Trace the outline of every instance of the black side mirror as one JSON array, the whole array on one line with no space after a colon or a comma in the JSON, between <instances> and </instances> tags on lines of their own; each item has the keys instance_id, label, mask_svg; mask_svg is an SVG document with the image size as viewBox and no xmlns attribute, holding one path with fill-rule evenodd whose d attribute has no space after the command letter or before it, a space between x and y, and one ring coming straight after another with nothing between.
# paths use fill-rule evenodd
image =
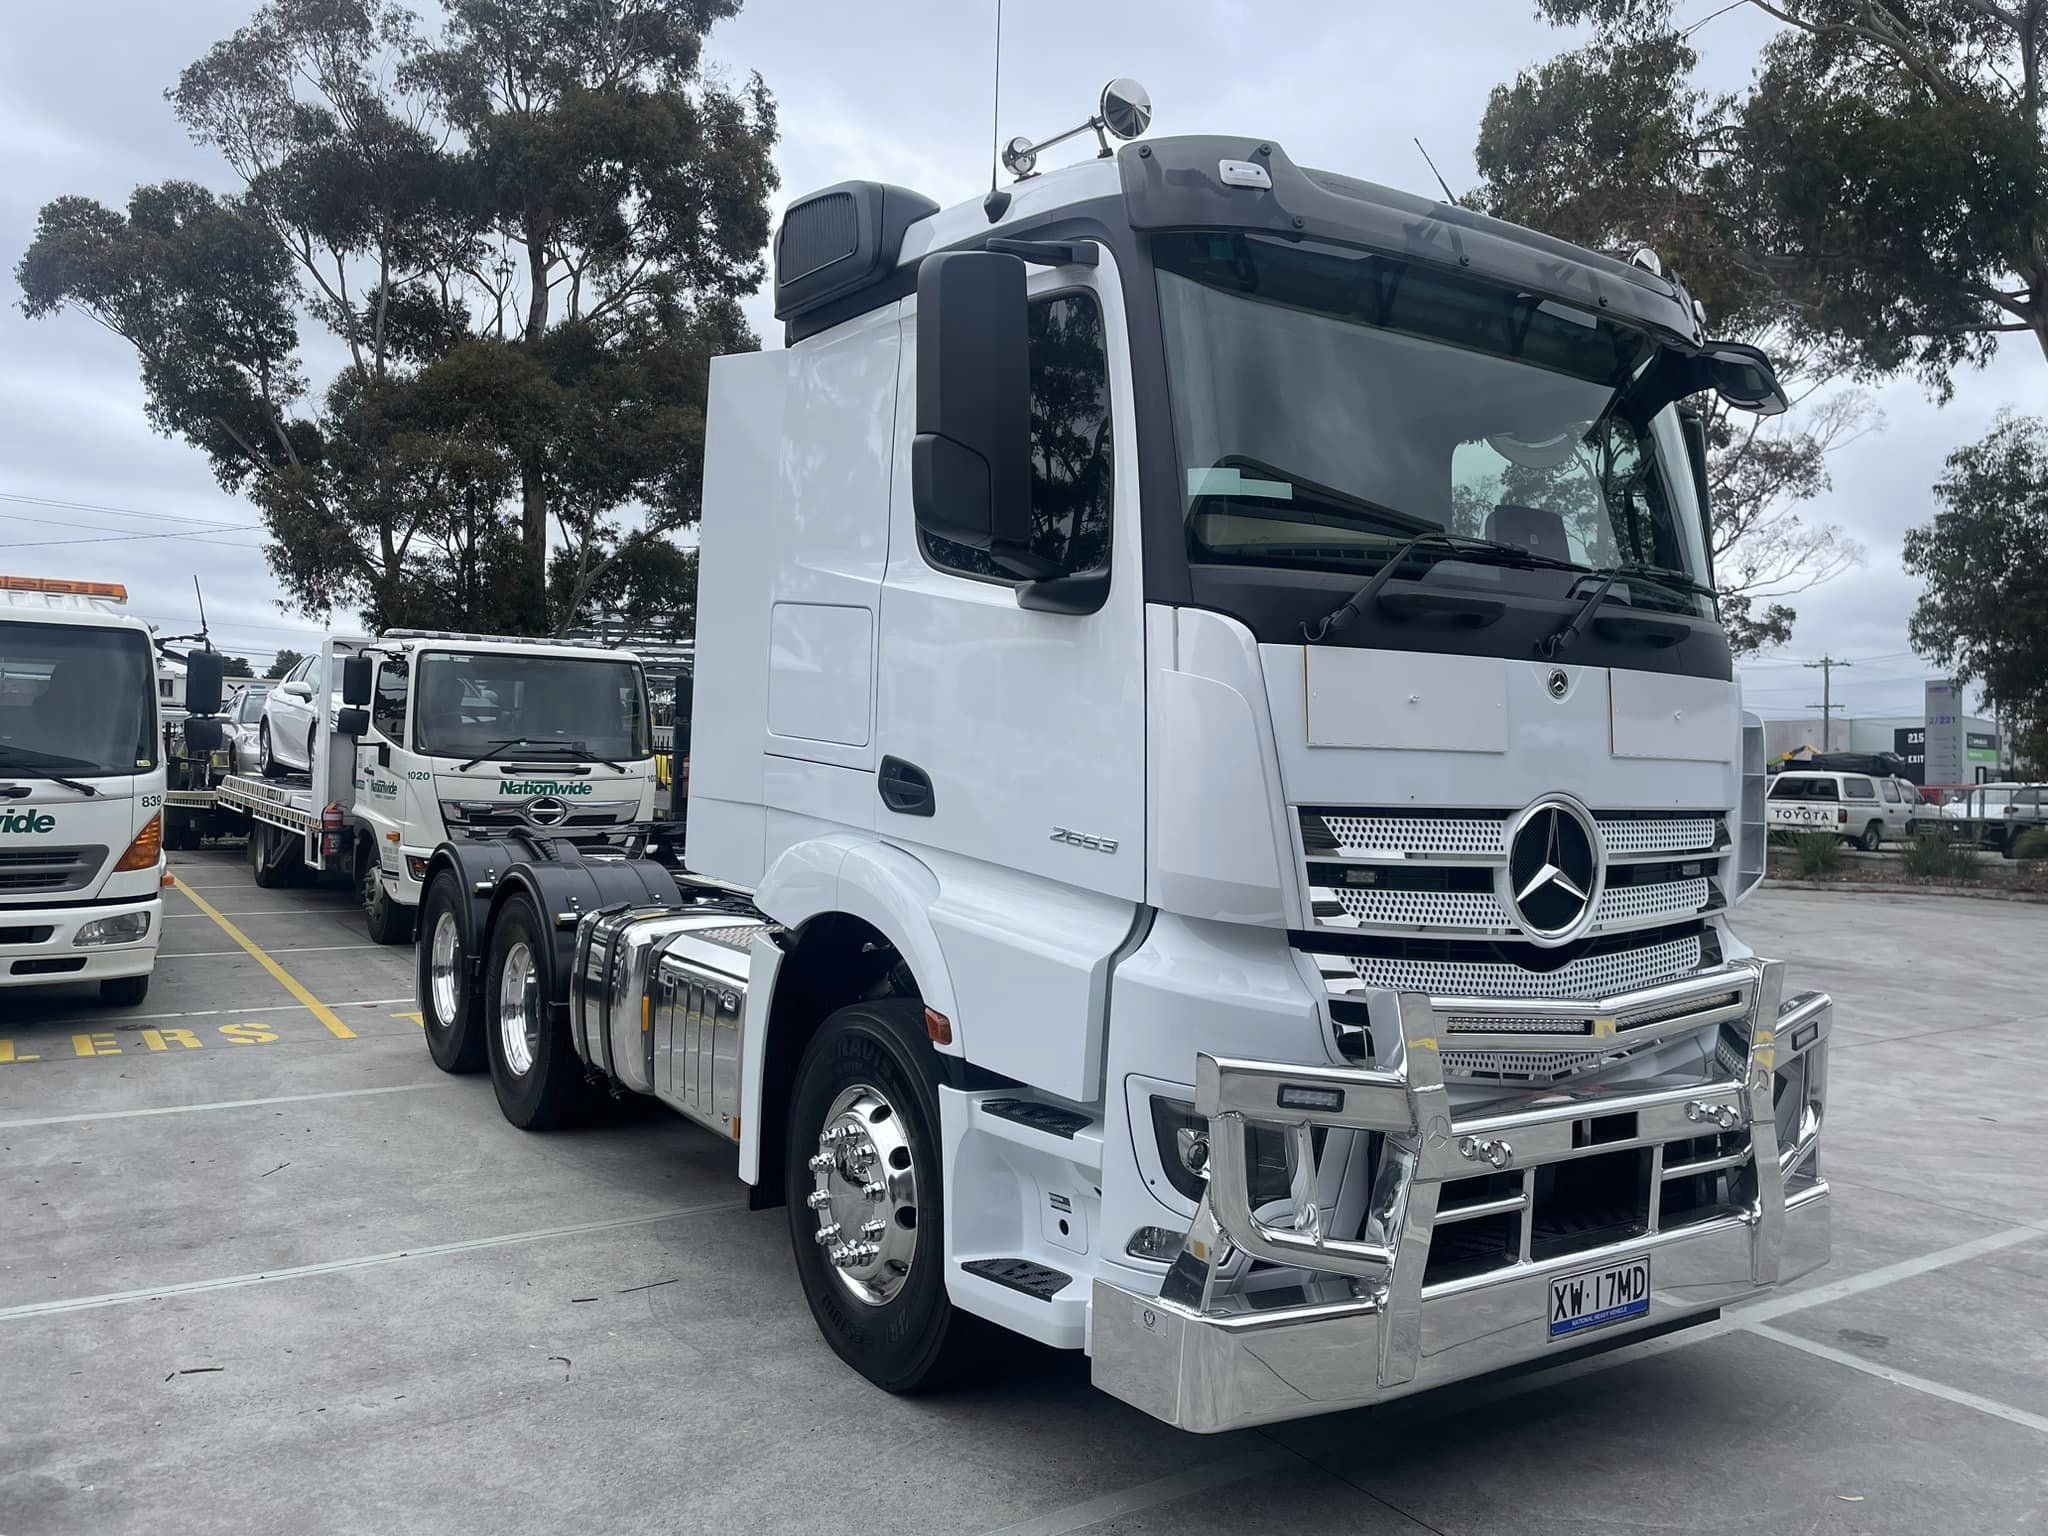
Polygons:
<instances>
[{"instance_id":1,"label":"black side mirror","mask_svg":"<svg viewBox=\"0 0 2048 1536\"><path fill-rule=\"evenodd\" d=\"M1754 346L1729 342L1710 342L1702 354L1710 384L1730 406L1768 416L1780 414L1789 409L1789 401L1766 354Z\"/></svg>"},{"instance_id":2,"label":"black side mirror","mask_svg":"<svg viewBox=\"0 0 2048 1536\"><path fill-rule=\"evenodd\" d=\"M923 261L918 280L915 434L911 461L913 505L920 532L988 553L998 566L1031 580L1054 574L1057 567L1032 555L1028 312L1025 262L1013 255L974 250L936 255Z\"/></svg>"},{"instance_id":3,"label":"black side mirror","mask_svg":"<svg viewBox=\"0 0 2048 1536\"><path fill-rule=\"evenodd\" d=\"M221 719L192 717L182 722L187 756L191 758L205 758L220 747L224 739L224 723ZM190 674L188 669L188 687Z\"/></svg>"},{"instance_id":4,"label":"black side mirror","mask_svg":"<svg viewBox=\"0 0 2048 1536\"><path fill-rule=\"evenodd\" d=\"M359 738L366 734L369 728L369 717L367 709L357 706L349 706L337 711L335 722L335 733L346 737Z\"/></svg>"},{"instance_id":5,"label":"black side mirror","mask_svg":"<svg viewBox=\"0 0 2048 1536\"><path fill-rule=\"evenodd\" d=\"M224 675L222 658L218 653L194 650L186 655L185 706L190 715L212 715L218 713L222 705Z\"/></svg>"},{"instance_id":6,"label":"black side mirror","mask_svg":"<svg viewBox=\"0 0 2048 1536\"><path fill-rule=\"evenodd\" d=\"M352 656L343 661L341 688L343 703L349 706L368 706L372 698L372 661L367 656Z\"/></svg>"}]
</instances>

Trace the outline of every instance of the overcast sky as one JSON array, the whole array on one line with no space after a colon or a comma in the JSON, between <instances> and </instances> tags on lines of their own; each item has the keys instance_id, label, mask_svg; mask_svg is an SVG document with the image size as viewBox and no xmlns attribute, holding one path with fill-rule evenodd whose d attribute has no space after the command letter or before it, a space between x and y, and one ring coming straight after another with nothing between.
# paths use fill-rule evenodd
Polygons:
<instances>
[{"instance_id":1,"label":"overcast sky","mask_svg":"<svg viewBox=\"0 0 2048 1536\"><path fill-rule=\"evenodd\" d=\"M318 626L279 610L252 507L217 490L198 452L149 432L132 352L79 314L31 323L20 316L12 272L43 202L69 192L121 206L136 184L184 176L227 192L233 182L214 154L189 145L161 95L181 66L249 17L254 0L102 0L88 7L16 4L0 39L0 570L126 581L134 609L174 632L194 627L193 574L201 576L216 639L262 666L280 645L305 650ZM1531 17L1529 0L1468 0L1429 8L1391 0L1011 0L1004 38L1002 133L1044 136L1082 120L1105 78L1128 73L1151 90L1157 133L1236 132L1277 139L1294 159L1420 192L1434 187L1411 138L1419 136L1455 190L1476 180L1470 151L1489 88L1570 42ZM707 57L735 77L758 69L780 103L782 198L855 176L896 181L950 204L987 186L993 5L982 0L879 0L863 6L759 0L710 38ZM1918 589L1898 561L1902 532L1931 515L1927 491L1949 449L1982 435L2002 404L2042 409L2048 372L2023 337L1983 373L1963 376L1951 405L1938 411L1910 381L1878 391L1886 425L1838 455L1834 491L1808 514L1843 526L1868 552L1864 567L1798 599L1800 626L1785 652L1744 670L1751 706L1780 716L1819 699L1819 675L1798 664L1826 653L1857 661L1834 685L1854 714L1917 713L1926 665L1910 655L1904 626ZM1713 21L1695 36L1715 85L1738 86L1753 60L1758 27L1745 10ZM762 298L750 310L764 339L779 333ZM1690 0L1690 11L1706 17L1721 0ZM1089 153L1074 143L1049 158Z\"/></svg>"}]
</instances>

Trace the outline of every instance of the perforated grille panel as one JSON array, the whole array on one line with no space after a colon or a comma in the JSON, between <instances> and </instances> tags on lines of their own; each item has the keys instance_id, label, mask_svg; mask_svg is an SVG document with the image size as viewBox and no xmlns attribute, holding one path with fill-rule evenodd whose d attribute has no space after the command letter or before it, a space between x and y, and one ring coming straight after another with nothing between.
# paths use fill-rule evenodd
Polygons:
<instances>
[{"instance_id":1,"label":"perforated grille panel","mask_svg":"<svg viewBox=\"0 0 2048 1536\"><path fill-rule=\"evenodd\" d=\"M1491 1050L1446 1050L1441 1053L1441 1065L1446 1074L1457 1077L1545 1083L1597 1069L1610 1059L1616 1059L1628 1053L1615 1053L1614 1058L1600 1052L1534 1052Z\"/></svg>"},{"instance_id":2,"label":"perforated grille panel","mask_svg":"<svg viewBox=\"0 0 2048 1536\"><path fill-rule=\"evenodd\" d=\"M1717 840L1718 821L1710 816L1637 817L1596 816L1603 840L1610 855L1626 856L1640 854L1705 852L1713 849Z\"/></svg>"},{"instance_id":3,"label":"perforated grille panel","mask_svg":"<svg viewBox=\"0 0 2048 1536\"><path fill-rule=\"evenodd\" d=\"M1504 932L1511 927L1498 897L1490 892L1450 892L1344 888L1328 892L1348 916L1361 925L1408 928L1453 929Z\"/></svg>"},{"instance_id":4,"label":"perforated grille panel","mask_svg":"<svg viewBox=\"0 0 2048 1536\"><path fill-rule=\"evenodd\" d=\"M1681 977L1698 968L1703 957L1700 938L1689 935L1640 948L1580 957L1555 970L1540 972L1493 960L1437 961L1378 956L1317 956L1318 962L1334 992L1357 990L1343 982L1347 971L1363 987L1428 993L1435 996L1534 998L1599 998Z\"/></svg>"},{"instance_id":5,"label":"perforated grille panel","mask_svg":"<svg viewBox=\"0 0 2048 1536\"><path fill-rule=\"evenodd\" d=\"M1594 917L1596 925L1645 921L1667 921L1696 915L1709 907L1711 900L1711 883L1703 877L1656 884L1609 886L1603 892Z\"/></svg>"},{"instance_id":6,"label":"perforated grille panel","mask_svg":"<svg viewBox=\"0 0 2048 1536\"><path fill-rule=\"evenodd\" d=\"M1358 812L1302 811L1304 831L1312 837L1315 826L1325 828L1342 855L1356 858L1373 854L1430 855L1505 856L1504 820L1497 816L1413 817Z\"/></svg>"}]
</instances>

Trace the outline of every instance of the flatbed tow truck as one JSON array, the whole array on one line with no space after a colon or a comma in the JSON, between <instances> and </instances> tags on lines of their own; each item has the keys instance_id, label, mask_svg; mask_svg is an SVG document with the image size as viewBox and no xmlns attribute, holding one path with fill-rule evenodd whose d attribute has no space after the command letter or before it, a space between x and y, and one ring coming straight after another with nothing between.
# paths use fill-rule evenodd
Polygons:
<instances>
[{"instance_id":1,"label":"flatbed tow truck","mask_svg":"<svg viewBox=\"0 0 2048 1536\"><path fill-rule=\"evenodd\" d=\"M265 775L227 772L214 723L198 721L197 744L174 758L165 840L175 849L209 836L246 836L252 874L259 887L283 884L306 872L355 884L374 940L385 944L411 941L428 855L445 838L493 838L523 828L549 830L572 846L638 846L655 811L654 749L641 666L632 653L576 644L446 631L391 630L374 637L334 637L325 642L325 677L341 679L339 708L330 693L312 697L311 770Z\"/></svg>"}]
</instances>

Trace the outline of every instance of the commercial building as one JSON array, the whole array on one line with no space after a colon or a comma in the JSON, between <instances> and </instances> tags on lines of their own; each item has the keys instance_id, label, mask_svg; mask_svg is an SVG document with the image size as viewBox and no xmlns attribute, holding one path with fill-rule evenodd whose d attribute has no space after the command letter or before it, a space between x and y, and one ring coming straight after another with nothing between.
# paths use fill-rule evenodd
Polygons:
<instances>
[{"instance_id":1,"label":"commercial building","mask_svg":"<svg viewBox=\"0 0 2048 1536\"><path fill-rule=\"evenodd\" d=\"M1903 763L1902 775L1915 783L1947 786L1996 780L2004 775L2000 738L1996 721L1963 713L1960 688L1951 680L1928 680L1923 711L1920 715L1848 716L1837 710L1825 734L1818 711L1765 721L1766 753L1773 760L1805 752L1836 751L1895 754Z\"/></svg>"}]
</instances>

